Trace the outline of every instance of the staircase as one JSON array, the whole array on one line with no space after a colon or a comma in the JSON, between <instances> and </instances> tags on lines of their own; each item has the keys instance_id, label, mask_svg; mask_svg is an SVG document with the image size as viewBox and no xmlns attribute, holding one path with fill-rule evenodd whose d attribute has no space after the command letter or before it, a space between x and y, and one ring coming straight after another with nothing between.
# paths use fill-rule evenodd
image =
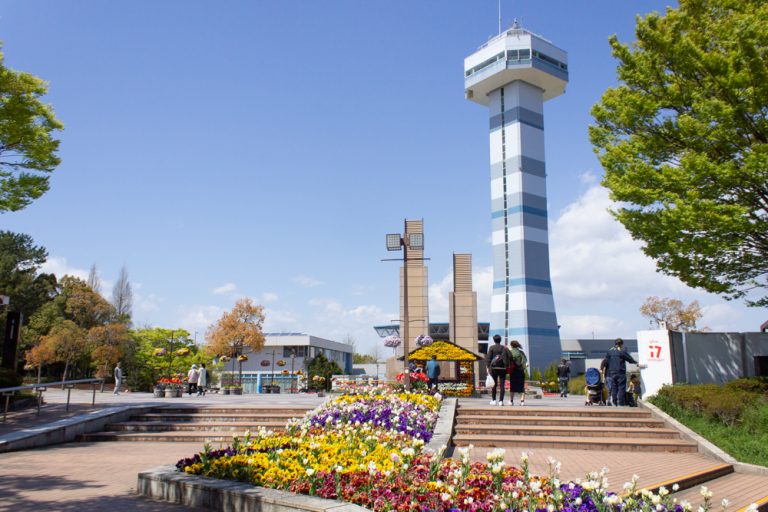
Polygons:
<instances>
[{"instance_id":1,"label":"staircase","mask_svg":"<svg viewBox=\"0 0 768 512\"><path fill-rule=\"evenodd\" d=\"M260 427L275 431L282 430L290 418L302 418L311 408L293 407L288 408L272 407L230 407L179 406L175 407L158 407L145 414L133 416L124 422L107 424L103 432L90 433L79 436L78 441L135 441L178 442L231 442L233 434L242 435L247 430L254 431Z\"/></svg>"},{"instance_id":2,"label":"staircase","mask_svg":"<svg viewBox=\"0 0 768 512\"><path fill-rule=\"evenodd\" d=\"M670 492L676 483L680 489L672 496L691 503L695 511L703 502L699 486L706 485L715 495L714 505L719 505L722 498L728 498L731 504L728 510L742 512L751 503L757 503L759 512L768 512L768 474L753 474L734 472L734 466L698 453L698 445L682 438L677 430L665 427L663 420L654 418L648 409L587 406L552 406L536 407L476 405L459 402L452 441L458 447L474 446L473 455L474 460L484 460L486 450L497 447L517 451L531 450L540 459L553 454L566 465L574 465L589 460L592 467L583 471L597 470L602 465L611 466L611 474L619 486L634 473L641 473L644 487L654 491L664 485ZM577 472L565 478L581 478L585 472ZM538 470L545 472L542 463L538 461ZM515 458L508 462L515 465Z\"/></svg>"},{"instance_id":3,"label":"staircase","mask_svg":"<svg viewBox=\"0 0 768 512\"><path fill-rule=\"evenodd\" d=\"M697 445L682 439L676 430L665 428L663 421L652 418L650 411L642 409L606 407L520 407L469 406L459 405L453 439L454 446L500 447L516 446L596 450L690 452L697 452Z\"/></svg>"}]
</instances>

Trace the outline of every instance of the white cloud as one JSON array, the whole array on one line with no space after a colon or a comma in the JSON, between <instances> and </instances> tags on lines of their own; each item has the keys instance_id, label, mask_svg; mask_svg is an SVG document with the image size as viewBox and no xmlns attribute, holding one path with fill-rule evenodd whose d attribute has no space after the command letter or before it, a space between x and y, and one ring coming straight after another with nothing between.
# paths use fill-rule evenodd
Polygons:
<instances>
[{"instance_id":1,"label":"white cloud","mask_svg":"<svg viewBox=\"0 0 768 512\"><path fill-rule=\"evenodd\" d=\"M312 277L301 275L293 277L292 281L306 288L312 288L323 285L324 283Z\"/></svg>"},{"instance_id":2,"label":"white cloud","mask_svg":"<svg viewBox=\"0 0 768 512\"><path fill-rule=\"evenodd\" d=\"M560 330L560 334L562 338L612 338L617 336L634 337L635 330L627 325L625 321L610 316L598 315L562 315L558 318L562 326Z\"/></svg>"},{"instance_id":3,"label":"white cloud","mask_svg":"<svg viewBox=\"0 0 768 512\"><path fill-rule=\"evenodd\" d=\"M68 265L66 258L62 257L49 257L41 267L39 272L53 274L59 279L66 275L74 276L83 280L87 281L89 273L89 269L81 269Z\"/></svg>"},{"instance_id":4,"label":"white cloud","mask_svg":"<svg viewBox=\"0 0 768 512\"><path fill-rule=\"evenodd\" d=\"M297 315L290 311L272 309L267 307L264 311L265 316L265 320L263 328L264 332L294 332L302 330L298 326L300 325L299 318Z\"/></svg>"},{"instance_id":5,"label":"white cloud","mask_svg":"<svg viewBox=\"0 0 768 512\"><path fill-rule=\"evenodd\" d=\"M343 341L348 335L355 340L358 352L367 353L374 344L380 345L381 340L373 329L375 325L391 324L393 319L397 317L397 313L387 312L377 305L363 304L348 306L333 298L314 298L309 301L309 305L313 307L314 313L311 317L302 322L302 327L307 333L325 337L335 341Z\"/></svg>"},{"instance_id":6,"label":"white cloud","mask_svg":"<svg viewBox=\"0 0 768 512\"><path fill-rule=\"evenodd\" d=\"M279 298L278 294L271 292L264 292L261 296L261 301L262 303L266 303L275 302L279 300Z\"/></svg>"},{"instance_id":7,"label":"white cloud","mask_svg":"<svg viewBox=\"0 0 768 512\"><path fill-rule=\"evenodd\" d=\"M718 304L713 304L702 307L702 318L696 323L699 328L705 327L712 331L717 332L732 331L736 330L733 326L741 320L743 313L728 303L723 302ZM758 326L756 324L753 329L747 329L756 331Z\"/></svg>"},{"instance_id":8,"label":"white cloud","mask_svg":"<svg viewBox=\"0 0 768 512\"><path fill-rule=\"evenodd\" d=\"M639 305L647 295L678 294L688 289L679 280L657 273L653 260L642 253L640 242L634 240L618 221L611 216L607 209L613 205L609 198L607 190L595 184L574 202L567 206L550 227L551 273L555 296L559 306L569 307L585 300L594 301L618 300L635 302Z\"/></svg>"},{"instance_id":9,"label":"white cloud","mask_svg":"<svg viewBox=\"0 0 768 512\"><path fill-rule=\"evenodd\" d=\"M221 295L233 292L238 288L234 283L228 282L228 283L213 289L212 292L215 295Z\"/></svg>"},{"instance_id":10,"label":"white cloud","mask_svg":"<svg viewBox=\"0 0 768 512\"><path fill-rule=\"evenodd\" d=\"M218 320L226 310L217 306L193 305L195 306L179 306L177 316L179 324L178 327L183 328L191 332L195 332L204 333L208 327Z\"/></svg>"},{"instance_id":11,"label":"white cloud","mask_svg":"<svg viewBox=\"0 0 768 512\"><path fill-rule=\"evenodd\" d=\"M429 286L430 322L443 322L448 321L449 293L453 291L453 279L452 272L449 272L442 280ZM478 322L489 322L490 308L490 301L492 288L493 272L493 268L490 266L486 267L473 269L473 289L477 294Z\"/></svg>"},{"instance_id":12,"label":"white cloud","mask_svg":"<svg viewBox=\"0 0 768 512\"><path fill-rule=\"evenodd\" d=\"M139 313L145 314L160 311L161 305L165 300L153 293L145 295L134 292L134 300L133 302L134 314ZM140 286L135 287L140 289Z\"/></svg>"}]
</instances>

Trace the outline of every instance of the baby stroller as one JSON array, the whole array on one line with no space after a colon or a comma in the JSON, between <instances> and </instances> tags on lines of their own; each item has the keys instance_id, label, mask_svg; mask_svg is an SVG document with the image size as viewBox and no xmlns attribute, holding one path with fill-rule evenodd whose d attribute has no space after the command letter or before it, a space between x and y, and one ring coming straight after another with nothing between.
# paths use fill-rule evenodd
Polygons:
<instances>
[{"instance_id":1,"label":"baby stroller","mask_svg":"<svg viewBox=\"0 0 768 512\"><path fill-rule=\"evenodd\" d=\"M587 396L587 400L584 405L606 405L606 403L603 395L604 391L604 386L601 374L596 368L588 368L585 375Z\"/></svg>"}]
</instances>

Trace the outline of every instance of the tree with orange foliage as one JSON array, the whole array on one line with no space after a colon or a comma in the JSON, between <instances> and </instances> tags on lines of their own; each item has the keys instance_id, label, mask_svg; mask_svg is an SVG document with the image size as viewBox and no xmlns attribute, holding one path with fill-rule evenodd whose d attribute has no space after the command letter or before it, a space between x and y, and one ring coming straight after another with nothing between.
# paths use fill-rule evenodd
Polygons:
<instances>
[{"instance_id":1,"label":"tree with orange foliage","mask_svg":"<svg viewBox=\"0 0 768 512\"><path fill-rule=\"evenodd\" d=\"M693 332L705 330L697 328L697 322L703 316L699 302L695 300L685 307L683 302L677 299L663 298L652 296L646 298L645 302L640 308L640 312L644 317L648 318L655 323L657 327L661 327L662 323L665 324L667 329L674 331L687 332Z\"/></svg>"},{"instance_id":2,"label":"tree with orange foliage","mask_svg":"<svg viewBox=\"0 0 768 512\"><path fill-rule=\"evenodd\" d=\"M212 355L225 354L232 357L234 374L234 361L242 352L243 348L247 347L254 351L258 351L264 346L265 340L262 330L262 326L265 319L263 311L263 306L254 304L251 298L239 299L231 311L224 313L218 321L209 327L206 336L208 353Z\"/></svg>"},{"instance_id":3,"label":"tree with orange foliage","mask_svg":"<svg viewBox=\"0 0 768 512\"><path fill-rule=\"evenodd\" d=\"M26 365L31 369L37 368L37 383L41 383L41 375L42 367L57 361L56 353L52 344L41 342L26 351L25 356Z\"/></svg>"}]
</instances>

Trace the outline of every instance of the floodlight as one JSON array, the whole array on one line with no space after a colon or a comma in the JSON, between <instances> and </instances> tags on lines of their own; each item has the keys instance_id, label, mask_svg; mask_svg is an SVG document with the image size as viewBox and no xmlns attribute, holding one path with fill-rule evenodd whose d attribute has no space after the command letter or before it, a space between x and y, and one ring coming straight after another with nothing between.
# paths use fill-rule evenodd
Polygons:
<instances>
[{"instance_id":1,"label":"floodlight","mask_svg":"<svg viewBox=\"0 0 768 512\"><path fill-rule=\"evenodd\" d=\"M409 236L409 248L413 250L423 250L424 246L424 237L423 233L410 233Z\"/></svg>"},{"instance_id":2,"label":"floodlight","mask_svg":"<svg viewBox=\"0 0 768 512\"><path fill-rule=\"evenodd\" d=\"M386 234L386 245L388 251L398 251L401 249L401 245L402 241L399 233L392 234Z\"/></svg>"}]
</instances>

